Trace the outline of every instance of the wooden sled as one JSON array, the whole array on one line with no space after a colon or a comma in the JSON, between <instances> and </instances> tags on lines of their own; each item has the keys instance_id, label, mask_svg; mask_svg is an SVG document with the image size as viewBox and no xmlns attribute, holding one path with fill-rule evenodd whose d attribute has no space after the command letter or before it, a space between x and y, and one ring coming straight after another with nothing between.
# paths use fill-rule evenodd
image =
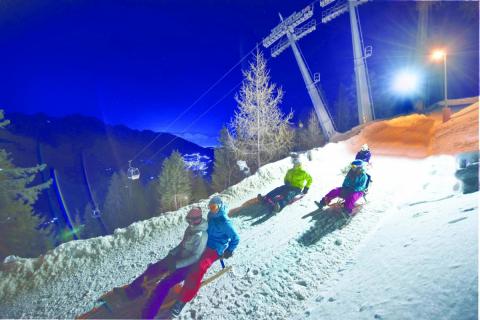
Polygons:
<instances>
[{"instance_id":1,"label":"wooden sled","mask_svg":"<svg viewBox=\"0 0 480 320\"><path fill-rule=\"evenodd\" d=\"M167 273L152 281L145 283L145 293L141 296L133 300L129 299L126 295L124 290L128 285L118 288L116 288L105 294L98 300L102 304L76 318L79 319L141 319L141 312L150 295L156 286L156 284L168 275ZM160 313L169 309L175 302L182 288L182 284L176 284L169 292L162 305L159 310ZM228 266L201 282L201 287L207 285L232 269L232 267Z\"/></svg>"}]
</instances>

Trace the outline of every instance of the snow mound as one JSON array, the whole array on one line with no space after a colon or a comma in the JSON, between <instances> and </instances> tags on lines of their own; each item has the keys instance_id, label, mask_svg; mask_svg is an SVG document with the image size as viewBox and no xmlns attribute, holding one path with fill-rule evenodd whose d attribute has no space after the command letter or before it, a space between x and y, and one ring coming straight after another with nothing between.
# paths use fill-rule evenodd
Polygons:
<instances>
[{"instance_id":1,"label":"snow mound","mask_svg":"<svg viewBox=\"0 0 480 320\"><path fill-rule=\"evenodd\" d=\"M479 106L477 102L453 114L449 121L442 123L442 117L440 113L434 113L429 115L415 114L399 117L389 120L374 122L362 128L358 128L359 134L349 140L349 145L352 152L358 151L363 143L368 143L371 149L378 155L400 156L409 157L422 158L433 155L446 154L454 155L461 152L478 151L478 120L479 116L478 109Z\"/></svg>"}]
</instances>

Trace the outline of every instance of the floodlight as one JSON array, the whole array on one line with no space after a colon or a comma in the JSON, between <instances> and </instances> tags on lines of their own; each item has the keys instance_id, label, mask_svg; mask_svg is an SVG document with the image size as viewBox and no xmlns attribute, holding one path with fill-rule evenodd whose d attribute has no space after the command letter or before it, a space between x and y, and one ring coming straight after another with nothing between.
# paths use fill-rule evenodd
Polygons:
<instances>
[{"instance_id":1,"label":"floodlight","mask_svg":"<svg viewBox=\"0 0 480 320\"><path fill-rule=\"evenodd\" d=\"M408 94L416 92L419 87L420 80L418 79L420 78L418 73L412 70L407 70L407 69L399 72L395 77L392 85L392 89L396 92L402 94Z\"/></svg>"}]
</instances>

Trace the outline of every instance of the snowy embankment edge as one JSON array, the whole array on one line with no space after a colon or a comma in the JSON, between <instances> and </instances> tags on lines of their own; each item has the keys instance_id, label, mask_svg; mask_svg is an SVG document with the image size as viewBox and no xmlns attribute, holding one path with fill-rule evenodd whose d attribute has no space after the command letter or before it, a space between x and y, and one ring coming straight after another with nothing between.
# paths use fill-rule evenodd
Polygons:
<instances>
[{"instance_id":1,"label":"snowy embankment edge","mask_svg":"<svg viewBox=\"0 0 480 320\"><path fill-rule=\"evenodd\" d=\"M179 210L165 213L160 216L143 221L136 222L125 228L115 230L113 235L104 236L83 240L77 240L64 243L42 255L36 258L23 258L9 255L0 266L0 301L10 300L21 294L43 286L49 283L59 281L65 272L92 268L102 264L102 260L117 252L129 250L131 244L145 242L169 229L179 229L170 238L168 242L162 245L164 253L180 239L183 231L184 216L192 206L199 206L205 210L208 200L202 200L198 202L179 209ZM247 198L240 195L251 193L251 188L258 188L258 181L263 181L265 185L278 177L279 168L286 172L290 164L289 158L285 158L276 162L268 164L262 167L253 175L246 178L236 185L230 187L220 194L232 208L240 205ZM107 289L119 284L105 283Z\"/></svg>"}]
</instances>

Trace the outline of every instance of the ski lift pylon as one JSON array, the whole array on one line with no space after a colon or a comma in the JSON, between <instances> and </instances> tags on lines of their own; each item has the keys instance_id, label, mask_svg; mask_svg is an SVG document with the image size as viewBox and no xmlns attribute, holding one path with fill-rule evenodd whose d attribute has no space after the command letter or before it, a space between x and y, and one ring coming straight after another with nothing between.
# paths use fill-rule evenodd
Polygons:
<instances>
[{"instance_id":1,"label":"ski lift pylon","mask_svg":"<svg viewBox=\"0 0 480 320\"><path fill-rule=\"evenodd\" d=\"M138 168L134 167L133 168L131 164L132 160L129 160L129 166L127 171L127 175L128 179L135 180L139 179L140 175L140 172Z\"/></svg>"}]
</instances>

